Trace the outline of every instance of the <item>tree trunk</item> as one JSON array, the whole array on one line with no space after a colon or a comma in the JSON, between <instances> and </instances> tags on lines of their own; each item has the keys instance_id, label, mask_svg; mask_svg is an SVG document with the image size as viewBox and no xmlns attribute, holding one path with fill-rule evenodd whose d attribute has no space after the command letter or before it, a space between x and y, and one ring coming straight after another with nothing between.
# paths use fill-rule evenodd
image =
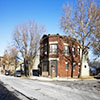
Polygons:
<instances>
[{"instance_id":1,"label":"tree trunk","mask_svg":"<svg viewBox=\"0 0 100 100\"><path fill-rule=\"evenodd\" d=\"M73 79L73 65L74 59L72 54L72 58L71 65L72 65L71 76Z\"/></svg>"},{"instance_id":2,"label":"tree trunk","mask_svg":"<svg viewBox=\"0 0 100 100\"><path fill-rule=\"evenodd\" d=\"M82 49L81 57L80 64L80 76L79 77L83 76L82 75L82 68L83 60L83 56L84 50Z\"/></svg>"},{"instance_id":3,"label":"tree trunk","mask_svg":"<svg viewBox=\"0 0 100 100\"><path fill-rule=\"evenodd\" d=\"M27 59L24 58L24 69L25 75L27 78L28 74L28 63Z\"/></svg>"}]
</instances>

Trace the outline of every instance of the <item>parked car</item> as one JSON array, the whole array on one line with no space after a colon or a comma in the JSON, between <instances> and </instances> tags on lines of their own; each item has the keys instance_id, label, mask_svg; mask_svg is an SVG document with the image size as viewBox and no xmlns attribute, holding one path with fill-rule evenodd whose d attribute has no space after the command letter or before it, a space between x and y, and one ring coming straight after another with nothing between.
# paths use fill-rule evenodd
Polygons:
<instances>
[{"instance_id":1,"label":"parked car","mask_svg":"<svg viewBox=\"0 0 100 100\"><path fill-rule=\"evenodd\" d=\"M10 70L5 70L5 75L10 75Z\"/></svg>"},{"instance_id":2,"label":"parked car","mask_svg":"<svg viewBox=\"0 0 100 100\"><path fill-rule=\"evenodd\" d=\"M21 77L21 71L19 70L17 70L14 74L15 77Z\"/></svg>"},{"instance_id":3,"label":"parked car","mask_svg":"<svg viewBox=\"0 0 100 100\"><path fill-rule=\"evenodd\" d=\"M39 76L39 70L38 69L34 69L33 72L33 76Z\"/></svg>"}]
</instances>

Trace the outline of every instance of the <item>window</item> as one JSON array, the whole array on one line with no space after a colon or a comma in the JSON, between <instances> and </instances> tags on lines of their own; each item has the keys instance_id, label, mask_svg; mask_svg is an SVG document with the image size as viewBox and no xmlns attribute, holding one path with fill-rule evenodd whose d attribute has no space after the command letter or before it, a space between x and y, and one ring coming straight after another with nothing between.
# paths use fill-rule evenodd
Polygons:
<instances>
[{"instance_id":1,"label":"window","mask_svg":"<svg viewBox=\"0 0 100 100\"><path fill-rule=\"evenodd\" d=\"M69 63L67 61L65 65L66 67L66 71L68 71L69 65Z\"/></svg>"},{"instance_id":2,"label":"window","mask_svg":"<svg viewBox=\"0 0 100 100\"><path fill-rule=\"evenodd\" d=\"M86 68L86 64L84 67Z\"/></svg>"},{"instance_id":3,"label":"window","mask_svg":"<svg viewBox=\"0 0 100 100\"><path fill-rule=\"evenodd\" d=\"M65 45L64 48L64 54L67 55L69 54L69 46Z\"/></svg>"},{"instance_id":4,"label":"window","mask_svg":"<svg viewBox=\"0 0 100 100\"><path fill-rule=\"evenodd\" d=\"M56 54L57 52L57 44L51 44L50 47L50 53Z\"/></svg>"},{"instance_id":5,"label":"window","mask_svg":"<svg viewBox=\"0 0 100 100\"><path fill-rule=\"evenodd\" d=\"M75 63L73 63L73 71L75 71Z\"/></svg>"},{"instance_id":6,"label":"window","mask_svg":"<svg viewBox=\"0 0 100 100\"><path fill-rule=\"evenodd\" d=\"M75 48L76 47L72 46L72 55L75 56Z\"/></svg>"}]
</instances>

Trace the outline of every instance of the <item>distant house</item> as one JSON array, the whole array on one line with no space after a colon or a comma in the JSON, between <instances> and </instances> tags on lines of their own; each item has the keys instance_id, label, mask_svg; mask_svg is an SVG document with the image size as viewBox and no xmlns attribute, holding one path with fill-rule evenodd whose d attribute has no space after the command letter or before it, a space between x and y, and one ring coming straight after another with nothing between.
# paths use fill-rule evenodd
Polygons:
<instances>
[{"instance_id":1,"label":"distant house","mask_svg":"<svg viewBox=\"0 0 100 100\"><path fill-rule=\"evenodd\" d=\"M0 72L4 71L3 70L2 61L3 57L1 55L0 58Z\"/></svg>"},{"instance_id":2,"label":"distant house","mask_svg":"<svg viewBox=\"0 0 100 100\"><path fill-rule=\"evenodd\" d=\"M71 77L73 74L73 77L77 77L80 76L80 64L81 50L79 41L78 41L75 39L70 37L64 36L62 36L58 34L54 35L45 35L41 38L40 45L40 75L44 76L57 77ZM87 59L88 55L84 55L83 57L83 61L81 62L83 62L82 67L83 67L81 72L82 74L82 76L89 76L89 67L87 61Z\"/></svg>"}]
</instances>

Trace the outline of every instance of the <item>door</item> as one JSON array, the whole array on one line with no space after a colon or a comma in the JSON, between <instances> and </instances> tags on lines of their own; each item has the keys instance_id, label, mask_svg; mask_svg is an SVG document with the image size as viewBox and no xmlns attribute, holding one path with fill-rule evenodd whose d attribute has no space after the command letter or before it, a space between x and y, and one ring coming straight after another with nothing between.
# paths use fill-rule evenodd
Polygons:
<instances>
[{"instance_id":1,"label":"door","mask_svg":"<svg viewBox=\"0 0 100 100\"><path fill-rule=\"evenodd\" d=\"M53 77L57 77L57 61L55 60L51 60L51 76Z\"/></svg>"}]
</instances>

